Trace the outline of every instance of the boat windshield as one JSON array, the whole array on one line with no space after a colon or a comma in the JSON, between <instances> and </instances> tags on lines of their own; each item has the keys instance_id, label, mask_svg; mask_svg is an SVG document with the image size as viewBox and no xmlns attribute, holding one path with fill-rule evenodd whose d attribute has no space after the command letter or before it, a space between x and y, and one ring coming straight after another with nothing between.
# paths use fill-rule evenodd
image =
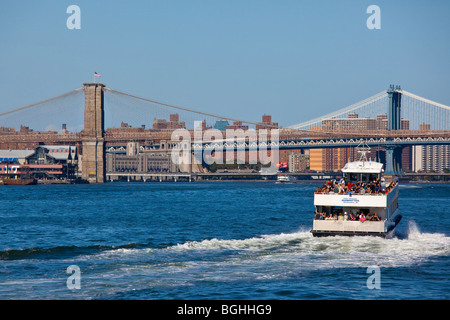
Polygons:
<instances>
[{"instance_id":1,"label":"boat windshield","mask_svg":"<svg viewBox=\"0 0 450 320\"><path fill-rule=\"evenodd\" d=\"M365 182L376 181L377 179L381 179L381 174L371 173L345 173L344 176L348 181L357 182Z\"/></svg>"}]
</instances>

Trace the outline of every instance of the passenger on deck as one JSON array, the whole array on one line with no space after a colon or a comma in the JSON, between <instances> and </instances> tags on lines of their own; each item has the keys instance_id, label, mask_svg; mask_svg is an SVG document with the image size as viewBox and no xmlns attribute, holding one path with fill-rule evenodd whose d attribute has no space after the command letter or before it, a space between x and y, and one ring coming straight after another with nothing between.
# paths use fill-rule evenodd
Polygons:
<instances>
[{"instance_id":1,"label":"passenger on deck","mask_svg":"<svg viewBox=\"0 0 450 320\"><path fill-rule=\"evenodd\" d=\"M356 220L356 216L352 213L350 213L350 219L351 221L355 221Z\"/></svg>"},{"instance_id":2,"label":"passenger on deck","mask_svg":"<svg viewBox=\"0 0 450 320\"><path fill-rule=\"evenodd\" d=\"M381 220L379 216L378 218L377 212L374 212L374 214L370 219L370 221L379 221Z\"/></svg>"},{"instance_id":3,"label":"passenger on deck","mask_svg":"<svg viewBox=\"0 0 450 320\"><path fill-rule=\"evenodd\" d=\"M377 179L377 182L375 184L375 192L377 193L381 192L381 185L380 180Z\"/></svg>"},{"instance_id":4,"label":"passenger on deck","mask_svg":"<svg viewBox=\"0 0 450 320\"><path fill-rule=\"evenodd\" d=\"M336 183L335 183L333 188L333 192L337 194L338 192L339 194L339 185Z\"/></svg>"},{"instance_id":5,"label":"passenger on deck","mask_svg":"<svg viewBox=\"0 0 450 320\"><path fill-rule=\"evenodd\" d=\"M380 180L378 178L373 180L369 182L360 182L360 181L353 183L349 181L348 184L345 177L342 177L339 181L333 180L328 181L320 187L318 187L314 193L323 194L335 193L340 194L358 194L377 195L388 194L391 189L395 187L398 182L398 177L392 181L389 185L384 188L383 187Z\"/></svg>"},{"instance_id":6,"label":"passenger on deck","mask_svg":"<svg viewBox=\"0 0 450 320\"><path fill-rule=\"evenodd\" d=\"M321 215L317 210L314 214L314 219L312 220L320 220L321 219Z\"/></svg>"},{"instance_id":7,"label":"passenger on deck","mask_svg":"<svg viewBox=\"0 0 450 320\"><path fill-rule=\"evenodd\" d=\"M338 221L344 221L344 218L341 212L340 214L339 212Z\"/></svg>"},{"instance_id":8,"label":"passenger on deck","mask_svg":"<svg viewBox=\"0 0 450 320\"><path fill-rule=\"evenodd\" d=\"M359 221L363 222L366 221L366 218L364 214L362 212L359 216Z\"/></svg>"}]
</instances>

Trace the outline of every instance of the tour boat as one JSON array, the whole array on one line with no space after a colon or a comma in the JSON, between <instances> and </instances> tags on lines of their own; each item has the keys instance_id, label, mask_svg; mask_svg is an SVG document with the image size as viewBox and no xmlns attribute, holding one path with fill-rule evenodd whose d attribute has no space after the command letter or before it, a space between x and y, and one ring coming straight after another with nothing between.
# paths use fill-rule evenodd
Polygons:
<instances>
[{"instance_id":1,"label":"tour boat","mask_svg":"<svg viewBox=\"0 0 450 320\"><path fill-rule=\"evenodd\" d=\"M17 177L19 178L5 179L0 179L0 185L33 185L37 184L37 180L36 180L32 178L25 178Z\"/></svg>"},{"instance_id":2,"label":"tour boat","mask_svg":"<svg viewBox=\"0 0 450 320\"><path fill-rule=\"evenodd\" d=\"M32 185L37 184L36 179L32 178L30 174L30 170L29 166L24 165L14 164L10 166L9 160L7 160L4 167L0 167L0 185Z\"/></svg>"},{"instance_id":3,"label":"tour boat","mask_svg":"<svg viewBox=\"0 0 450 320\"><path fill-rule=\"evenodd\" d=\"M366 155L370 148L358 146L357 150L361 155L359 161L349 162L342 168L343 178L338 181L329 181L321 188L317 188L314 197L314 204L316 211L314 216L312 232L313 236L333 236L337 235L352 236L370 236L391 237L402 217L399 212L398 203L399 190L398 177L391 177L392 181L385 181L383 163L367 160Z\"/></svg>"}]
</instances>

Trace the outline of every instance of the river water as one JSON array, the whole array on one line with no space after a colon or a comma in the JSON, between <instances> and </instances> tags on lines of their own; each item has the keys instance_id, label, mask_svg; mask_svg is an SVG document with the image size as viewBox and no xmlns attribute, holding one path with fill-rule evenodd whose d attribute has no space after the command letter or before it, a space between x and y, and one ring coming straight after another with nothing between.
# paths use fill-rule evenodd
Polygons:
<instances>
[{"instance_id":1,"label":"river water","mask_svg":"<svg viewBox=\"0 0 450 320\"><path fill-rule=\"evenodd\" d=\"M314 210L313 193L319 184L312 183L280 184L269 182L193 182L110 183L100 185L64 185L4 186L0 188L0 299L264 299L450 299L450 184L400 184L399 205L403 218L392 239L369 237L341 237L313 238L310 232Z\"/></svg>"}]
</instances>

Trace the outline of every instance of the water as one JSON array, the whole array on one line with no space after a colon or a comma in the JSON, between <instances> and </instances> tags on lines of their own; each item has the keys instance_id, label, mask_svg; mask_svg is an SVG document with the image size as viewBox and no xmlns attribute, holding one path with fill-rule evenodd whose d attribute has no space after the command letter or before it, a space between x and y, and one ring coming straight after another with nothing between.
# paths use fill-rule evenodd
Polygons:
<instances>
[{"instance_id":1,"label":"water","mask_svg":"<svg viewBox=\"0 0 450 320\"><path fill-rule=\"evenodd\" d=\"M400 207L404 217L392 239L369 237L343 237L313 238L310 233L313 214L313 192L318 185L306 183L284 185L268 183L112 183L101 185L63 185L7 186L0 188L1 205L0 222L0 299L450 299L450 216L450 184L409 184L400 186ZM74 265L80 268L80 289L67 289L68 267ZM370 265L379 267L380 289L369 289L366 282L372 274L367 272Z\"/></svg>"}]
</instances>

